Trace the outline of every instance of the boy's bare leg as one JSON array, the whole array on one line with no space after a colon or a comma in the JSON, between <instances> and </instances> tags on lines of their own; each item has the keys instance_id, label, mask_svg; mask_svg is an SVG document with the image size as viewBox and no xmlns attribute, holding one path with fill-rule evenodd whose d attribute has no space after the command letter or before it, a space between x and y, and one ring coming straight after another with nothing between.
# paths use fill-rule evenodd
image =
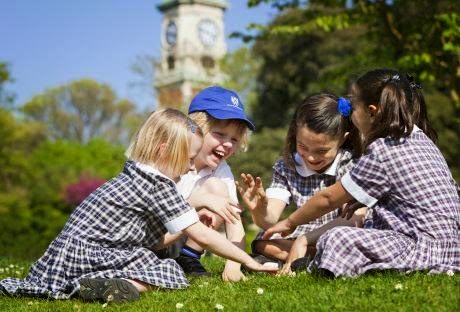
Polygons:
<instances>
[{"instance_id":1,"label":"boy's bare leg","mask_svg":"<svg viewBox=\"0 0 460 312\"><path fill-rule=\"evenodd\" d=\"M201 256L204 251L204 248L194 240L189 237L182 248L179 256L176 260L186 273L194 275L203 276L209 275L199 261ZM195 189L192 194L191 198L195 192L201 196L206 196L207 193L225 198L229 197L226 185L220 180L216 178L210 178L199 188ZM215 214L215 219L216 221L211 227L216 230L223 224L224 220L219 215ZM200 208L199 206L194 208Z\"/></svg>"}]
</instances>

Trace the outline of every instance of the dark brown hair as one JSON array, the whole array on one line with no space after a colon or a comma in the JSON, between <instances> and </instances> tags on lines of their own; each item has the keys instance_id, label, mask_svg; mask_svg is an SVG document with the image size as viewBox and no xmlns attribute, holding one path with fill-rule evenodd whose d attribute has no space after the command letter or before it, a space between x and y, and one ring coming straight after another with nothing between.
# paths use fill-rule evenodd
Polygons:
<instances>
[{"instance_id":1,"label":"dark brown hair","mask_svg":"<svg viewBox=\"0 0 460 312\"><path fill-rule=\"evenodd\" d=\"M316 133L326 134L332 138L343 138L346 132L350 132L352 125L349 118L340 114L338 110L338 98L333 94L316 94L308 97L297 107L289 127L288 133L285 141L285 145L283 154L283 158L287 165L292 168L296 165L293 156L296 151L296 138L298 130L305 126L310 130Z\"/></svg>"},{"instance_id":2,"label":"dark brown hair","mask_svg":"<svg viewBox=\"0 0 460 312\"><path fill-rule=\"evenodd\" d=\"M408 76L402 74L396 70L390 69L376 69L368 72L359 78L352 87L352 92L357 98L352 99L353 105L357 103L363 104L367 106L373 104L379 106L370 131L363 142L363 149L365 149L374 141L379 138L391 137L396 140L409 135L412 131L414 124L416 124L431 138L435 140L436 134L429 124L426 111L426 105L422 94L416 85L409 81Z\"/></svg>"}]
</instances>

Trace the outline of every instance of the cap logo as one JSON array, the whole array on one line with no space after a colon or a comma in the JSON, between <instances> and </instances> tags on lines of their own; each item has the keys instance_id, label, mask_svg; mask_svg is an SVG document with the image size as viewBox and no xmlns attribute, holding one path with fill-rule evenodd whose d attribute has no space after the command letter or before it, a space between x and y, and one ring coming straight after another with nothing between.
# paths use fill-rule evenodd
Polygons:
<instances>
[{"instance_id":1,"label":"cap logo","mask_svg":"<svg viewBox=\"0 0 460 312\"><path fill-rule=\"evenodd\" d=\"M233 96L231 96L230 101L231 99L231 104L228 104L228 106L230 106L241 109L239 106L239 99L237 97Z\"/></svg>"}]
</instances>

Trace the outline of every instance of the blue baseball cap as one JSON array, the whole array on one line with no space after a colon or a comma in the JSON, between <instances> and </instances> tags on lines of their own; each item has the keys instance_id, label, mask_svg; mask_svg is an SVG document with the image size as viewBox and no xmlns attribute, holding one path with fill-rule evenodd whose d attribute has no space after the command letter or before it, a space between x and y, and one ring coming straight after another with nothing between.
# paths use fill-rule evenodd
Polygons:
<instances>
[{"instance_id":1,"label":"blue baseball cap","mask_svg":"<svg viewBox=\"0 0 460 312\"><path fill-rule=\"evenodd\" d=\"M197 94L193 99L189 107L188 113L202 111L206 112L217 120L236 119L246 122L248 128L253 131L255 130L255 126L251 120L246 115L244 111L244 105L236 92L217 86L213 86L204 89Z\"/></svg>"}]
</instances>

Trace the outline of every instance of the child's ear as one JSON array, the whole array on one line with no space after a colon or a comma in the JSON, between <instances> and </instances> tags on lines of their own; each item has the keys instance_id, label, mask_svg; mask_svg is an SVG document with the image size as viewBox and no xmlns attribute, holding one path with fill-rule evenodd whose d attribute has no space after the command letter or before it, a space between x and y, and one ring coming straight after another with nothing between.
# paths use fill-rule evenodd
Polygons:
<instances>
[{"instance_id":1,"label":"child's ear","mask_svg":"<svg viewBox=\"0 0 460 312\"><path fill-rule=\"evenodd\" d=\"M371 117L374 117L378 111L378 106L374 104L372 104L368 106Z\"/></svg>"}]
</instances>

